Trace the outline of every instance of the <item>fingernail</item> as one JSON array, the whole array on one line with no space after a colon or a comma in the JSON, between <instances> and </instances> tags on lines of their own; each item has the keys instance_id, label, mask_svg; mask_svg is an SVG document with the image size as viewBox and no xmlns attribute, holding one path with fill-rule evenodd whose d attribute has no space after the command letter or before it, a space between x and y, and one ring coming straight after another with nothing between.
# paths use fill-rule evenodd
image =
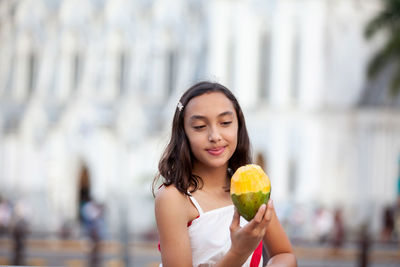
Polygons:
<instances>
[{"instance_id":1,"label":"fingernail","mask_svg":"<svg viewBox=\"0 0 400 267\"><path fill-rule=\"evenodd\" d=\"M268 206L271 208L273 208L273 202L271 198L268 202Z\"/></svg>"}]
</instances>

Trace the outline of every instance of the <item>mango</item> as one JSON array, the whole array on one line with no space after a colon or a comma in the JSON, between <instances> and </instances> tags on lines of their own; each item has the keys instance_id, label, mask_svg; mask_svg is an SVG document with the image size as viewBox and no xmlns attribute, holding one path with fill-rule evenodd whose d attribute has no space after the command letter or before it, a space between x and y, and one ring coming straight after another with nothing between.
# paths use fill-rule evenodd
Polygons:
<instances>
[{"instance_id":1,"label":"mango","mask_svg":"<svg viewBox=\"0 0 400 267\"><path fill-rule=\"evenodd\" d=\"M267 203L270 197L271 191L271 185L270 180L267 175L259 165L253 164L248 164L237 169L231 179L230 193L232 201L241 216L245 218L248 221L252 220L257 212L259 208L263 203Z\"/></svg>"}]
</instances>

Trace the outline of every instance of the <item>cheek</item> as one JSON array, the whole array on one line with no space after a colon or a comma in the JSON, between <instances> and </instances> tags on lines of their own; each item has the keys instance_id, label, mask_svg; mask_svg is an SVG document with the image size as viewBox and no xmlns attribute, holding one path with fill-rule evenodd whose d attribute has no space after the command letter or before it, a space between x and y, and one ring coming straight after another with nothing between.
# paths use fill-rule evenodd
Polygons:
<instances>
[{"instance_id":1,"label":"cheek","mask_svg":"<svg viewBox=\"0 0 400 267\"><path fill-rule=\"evenodd\" d=\"M231 140L230 140L234 147L236 149L238 142L238 136L239 135L235 134L231 136Z\"/></svg>"},{"instance_id":2,"label":"cheek","mask_svg":"<svg viewBox=\"0 0 400 267\"><path fill-rule=\"evenodd\" d=\"M225 139L229 141L230 142L235 142L237 139L237 134L235 132L229 131L231 132L228 132L224 135Z\"/></svg>"},{"instance_id":3,"label":"cheek","mask_svg":"<svg viewBox=\"0 0 400 267\"><path fill-rule=\"evenodd\" d=\"M189 144L193 152L199 148L202 144L203 143L201 139L201 136L197 135L191 135L189 138L188 136Z\"/></svg>"},{"instance_id":4,"label":"cheek","mask_svg":"<svg viewBox=\"0 0 400 267\"><path fill-rule=\"evenodd\" d=\"M227 140L232 143L236 145L235 146L237 145L238 137L238 128L236 127L233 129L232 129L226 133L226 136L225 134Z\"/></svg>"}]
</instances>

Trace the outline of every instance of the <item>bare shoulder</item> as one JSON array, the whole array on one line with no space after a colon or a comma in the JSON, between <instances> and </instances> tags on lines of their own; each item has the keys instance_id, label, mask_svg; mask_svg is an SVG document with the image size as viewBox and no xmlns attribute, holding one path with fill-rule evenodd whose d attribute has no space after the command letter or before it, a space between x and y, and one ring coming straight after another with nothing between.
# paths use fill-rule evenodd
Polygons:
<instances>
[{"instance_id":1,"label":"bare shoulder","mask_svg":"<svg viewBox=\"0 0 400 267\"><path fill-rule=\"evenodd\" d=\"M179 191L175 186L171 185L169 186L162 186L156 193L155 202L160 204L164 202L169 202L169 204L181 204L185 203L186 197L186 196Z\"/></svg>"},{"instance_id":2,"label":"bare shoulder","mask_svg":"<svg viewBox=\"0 0 400 267\"><path fill-rule=\"evenodd\" d=\"M171 214L175 211L180 213L180 215L185 215L187 218L188 207L188 203L187 196L182 193L174 186L170 185L171 186L164 186L156 192L155 203L156 214L161 210L166 211Z\"/></svg>"}]
</instances>

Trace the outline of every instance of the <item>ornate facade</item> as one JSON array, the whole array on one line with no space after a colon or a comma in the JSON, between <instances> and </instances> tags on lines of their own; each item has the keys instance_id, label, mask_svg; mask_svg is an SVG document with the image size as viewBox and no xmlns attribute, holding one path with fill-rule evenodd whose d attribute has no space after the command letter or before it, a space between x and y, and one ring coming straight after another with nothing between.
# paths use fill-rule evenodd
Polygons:
<instances>
[{"instance_id":1,"label":"ornate facade","mask_svg":"<svg viewBox=\"0 0 400 267\"><path fill-rule=\"evenodd\" d=\"M123 214L127 214L131 231L141 232L154 227L153 208L150 186L162 150L168 138L171 117L180 94L194 82L205 79L218 81L232 89L244 109L254 152L264 156L266 169L272 181L273 193L281 217L288 217L288 206L299 205L311 209L319 204L329 207L343 206L349 227L355 227L373 213L372 226L378 230L381 207L395 200L400 146L400 114L398 106L368 106L361 101L368 84L364 77L366 62L382 41L365 42L362 33L366 22L380 7L378 1L343 0L331 1L310 0L306 1L279 0L259 1L140 0L132 1L29 0L17 1L0 2L0 194L8 198L28 202L32 224L35 229L57 230L63 221L77 218L82 189L88 189L92 197L106 204L108 225L112 231L117 229ZM84 182L81 173L86 167L90 175ZM304 222L311 219L305 215Z\"/></svg>"}]
</instances>

